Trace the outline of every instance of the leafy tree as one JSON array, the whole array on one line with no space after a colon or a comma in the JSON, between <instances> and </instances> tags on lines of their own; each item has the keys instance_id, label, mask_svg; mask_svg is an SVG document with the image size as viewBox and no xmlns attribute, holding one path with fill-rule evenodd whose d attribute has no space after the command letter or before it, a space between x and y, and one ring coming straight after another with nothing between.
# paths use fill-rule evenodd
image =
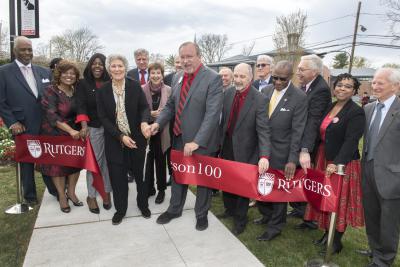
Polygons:
<instances>
[{"instance_id":1,"label":"leafy tree","mask_svg":"<svg viewBox=\"0 0 400 267\"><path fill-rule=\"evenodd\" d=\"M386 63L383 65L381 66L384 67L400 69L400 64L394 63Z\"/></svg>"},{"instance_id":2,"label":"leafy tree","mask_svg":"<svg viewBox=\"0 0 400 267\"><path fill-rule=\"evenodd\" d=\"M371 66L371 64L365 57L359 56L355 56L353 60L353 67L358 68L367 68Z\"/></svg>"},{"instance_id":3,"label":"leafy tree","mask_svg":"<svg viewBox=\"0 0 400 267\"><path fill-rule=\"evenodd\" d=\"M174 69L175 56L177 55L171 54L170 55L169 54L165 60L165 67L169 69Z\"/></svg>"},{"instance_id":4,"label":"leafy tree","mask_svg":"<svg viewBox=\"0 0 400 267\"><path fill-rule=\"evenodd\" d=\"M333 63L332 67L335 69L340 69L348 67L349 62L349 58L347 53L345 52L341 52L343 53L336 54L336 55L333 59Z\"/></svg>"}]
</instances>

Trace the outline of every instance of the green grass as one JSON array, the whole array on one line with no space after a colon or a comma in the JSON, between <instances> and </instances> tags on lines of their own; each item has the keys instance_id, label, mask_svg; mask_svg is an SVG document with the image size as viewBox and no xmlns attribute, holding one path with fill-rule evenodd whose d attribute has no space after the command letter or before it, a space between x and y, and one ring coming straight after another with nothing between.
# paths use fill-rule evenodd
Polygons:
<instances>
[{"instance_id":1,"label":"green grass","mask_svg":"<svg viewBox=\"0 0 400 267\"><path fill-rule=\"evenodd\" d=\"M318 253L320 248L312 244L312 240L319 239L322 235L322 231L307 231L295 230L294 226L302 221L299 219L289 218L282 234L272 241L260 242L255 239L266 230L265 226L254 225L253 220L261 216L256 207L249 209L248 217L249 219L246 229L238 238L265 266L271 267L280 266L301 267L307 260L321 257ZM342 240L344 247L341 253L333 257L333 261L341 267L359 267L366 266L369 262L369 258L356 254L354 249L367 249L368 247L365 229L354 229L349 226ZM217 197L213 197L211 210L215 215L220 214L224 211L221 194ZM232 229L233 225L232 219L223 219L222 222L228 229ZM398 256L394 266L400 266L400 260Z\"/></svg>"},{"instance_id":2,"label":"green grass","mask_svg":"<svg viewBox=\"0 0 400 267\"><path fill-rule=\"evenodd\" d=\"M5 166L0 166L0 248L0 266L5 267L15 267L22 266L37 215L40 206L38 205L30 212L20 215L11 215L4 212L7 207L16 203L16 190L15 167ZM44 185L40 175L37 175L36 182L39 200L41 201L44 189Z\"/></svg>"}]
</instances>

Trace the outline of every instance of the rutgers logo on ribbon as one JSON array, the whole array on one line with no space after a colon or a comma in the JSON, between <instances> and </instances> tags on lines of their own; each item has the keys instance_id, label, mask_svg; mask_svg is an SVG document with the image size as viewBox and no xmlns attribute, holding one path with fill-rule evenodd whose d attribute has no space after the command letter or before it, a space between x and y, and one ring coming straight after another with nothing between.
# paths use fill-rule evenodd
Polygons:
<instances>
[{"instance_id":1,"label":"rutgers logo on ribbon","mask_svg":"<svg viewBox=\"0 0 400 267\"><path fill-rule=\"evenodd\" d=\"M258 188L257 186L258 191L261 195L265 196L271 193L273 188L274 182L274 176L276 175L269 173L264 173L259 176L258 183Z\"/></svg>"},{"instance_id":2,"label":"rutgers logo on ribbon","mask_svg":"<svg viewBox=\"0 0 400 267\"><path fill-rule=\"evenodd\" d=\"M41 145L39 140L27 140L27 143L28 149L32 157L37 158L39 158L42 154L42 150Z\"/></svg>"}]
</instances>

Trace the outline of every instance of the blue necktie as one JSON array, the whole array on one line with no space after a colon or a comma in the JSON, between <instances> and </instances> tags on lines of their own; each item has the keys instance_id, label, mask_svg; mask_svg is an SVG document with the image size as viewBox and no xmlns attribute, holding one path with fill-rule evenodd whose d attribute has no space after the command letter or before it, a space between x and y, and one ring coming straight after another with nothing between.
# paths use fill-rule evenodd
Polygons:
<instances>
[{"instance_id":1,"label":"blue necktie","mask_svg":"<svg viewBox=\"0 0 400 267\"><path fill-rule=\"evenodd\" d=\"M382 109L383 109L385 105L381 103L377 103L376 108L376 112L375 117L370 127L369 132L367 138L367 161L371 161L374 157L373 155L376 145L379 132L380 125L382 114Z\"/></svg>"}]
</instances>

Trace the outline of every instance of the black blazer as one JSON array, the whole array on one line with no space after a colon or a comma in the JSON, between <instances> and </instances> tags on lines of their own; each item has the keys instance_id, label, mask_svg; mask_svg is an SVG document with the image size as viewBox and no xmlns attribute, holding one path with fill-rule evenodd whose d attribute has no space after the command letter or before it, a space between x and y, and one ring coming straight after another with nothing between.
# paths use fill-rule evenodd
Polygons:
<instances>
[{"instance_id":1,"label":"black blazer","mask_svg":"<svg viewBox=\"0 0 400 267\"><path fill-rule=\"evenodd\" d=\"M127 77L134 80L138 81L140 83L139 71L138 68L135 68L127 72ZM146 83L149 79L149 75L150 77L149 72L147 76Z\"/></svg>"},{"instance_id":2,"label":"black blazer","mask_svg":"<svg viewBox=\"0 0 400 267\"><path fill-rule=\"evenodd\" d=\"M107 82L104 86L98 89L97 98L97 104L98 116L105 130L104 132L105 140L105 149L106 157L108 162L123 163L123 147L120 140L121 131L118 128L116 121L116 103L115 101L111 82ZM132 138L136 143L139 150L145 150L146 146L146 140L142 134L140 128L140 124L143 122L149 122L150 118L150 114L148 104L144 93L139 83L129 79L125 79L125 107Z\"/></svg>"},{"instance_id":3,"label":"black blazer","mask_svg":"<svg viewBox=\"0 0 400 267\"><path fill-rule=\"evenodd\" d=\"M358 147L359 141L363 134L366 121L364 110L350 99L336 116L339 120L335 123L332 121L326 129L325 140L325 157L327 161L332 161L336 164L346 164L353 160L359 159L360 155ZM328 109L323 117L324 118L332 109L336 103L335 101Z\"/></svg>"},{"instance_id":4,"label":"black blazer","mask_svg":"<svg viewBox=\"0 0 400 267\"><path fill-rule=\"evenodd\" d=\"M311 84L307 92L308 109L308 113L307 120L303 135L301 144L301 148L307 148L310 153L315 152L314 149L318 140L319 132L319 128L323 118L323 114L332 102L330 88L321 75L318 75L315 79Z\"/></svg>"},{"instance_id":5,"label":"black blazer","mask_svg":"<svg viewBox=\"0 0 400 267\"><path fill-rule=\"evenodd\" d=\"M167 85L171 87L173 78L176 73L177 72L173 72L171 73L170 73L164 77L164 84Z\"/></svg>"},{"instance_id":6,"label":"black blazer","mask_svg":"<svg viewBox=\"0 0 400 267\"><path fill-rule=\"evenodd\" d=\"M91 127L98 128L102 125L98 117L97 108L96 94L99 89L97 89L95 83L89 81L85 79L81 79L78 84L76 90L77 110L77 114L79 115L83 114L88 116L90 120L87 124Z\"/></svg>"}]
</instances>

